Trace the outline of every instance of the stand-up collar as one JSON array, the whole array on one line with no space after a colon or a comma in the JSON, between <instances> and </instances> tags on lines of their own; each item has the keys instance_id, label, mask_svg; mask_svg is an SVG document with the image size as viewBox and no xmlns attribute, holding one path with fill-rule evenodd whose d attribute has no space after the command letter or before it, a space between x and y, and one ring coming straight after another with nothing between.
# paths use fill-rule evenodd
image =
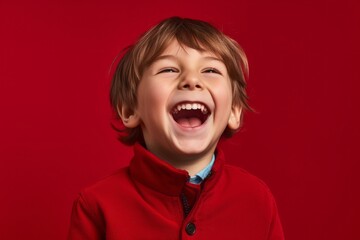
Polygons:
<instances>
[{"instance_id":1,"label":"stand-up collar","mask_svg":"<svg viewBox=\"0 0 360 240\"><path fill-rule=\"evenodd\" d=\"M136 181L154 190L170 196L179 196L189 179L189 175L187 171L178 169L175 168L165 161L160 159L139 144L135 144L134 149L134 156L130 164L130 173L132 178ZM221 151L217 151L215 163L211 171L211 174L206 181L206 188L209 189L216 183L216 180L220 175L224 163L224 158Z\"/></svg>"}]
</instances>

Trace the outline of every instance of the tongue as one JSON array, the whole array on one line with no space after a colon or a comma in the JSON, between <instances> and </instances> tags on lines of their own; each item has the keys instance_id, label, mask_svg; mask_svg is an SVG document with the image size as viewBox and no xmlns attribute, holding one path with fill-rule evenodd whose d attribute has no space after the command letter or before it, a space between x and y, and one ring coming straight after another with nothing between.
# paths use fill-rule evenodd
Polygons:
<instances>
[{"instance_id":1,"label":"tongue","mask_svg":"<svg viewBox=\"0 0 360 240\"><path fill-rule=\"evenodd\" d=\"M200 120L201 119L195 118L182 118L177 120L177 123L183 127L192 128L200 126L202 124Z\"/></svg>"}]
</instances>

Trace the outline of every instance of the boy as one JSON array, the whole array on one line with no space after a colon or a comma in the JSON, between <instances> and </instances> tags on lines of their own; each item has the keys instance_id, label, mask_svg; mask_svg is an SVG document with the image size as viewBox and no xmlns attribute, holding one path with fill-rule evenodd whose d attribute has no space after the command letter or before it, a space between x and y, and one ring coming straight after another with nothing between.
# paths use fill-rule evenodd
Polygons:
<instances>
[{"instance_id":1,"label":"boy","mask_svg":"<svg viewBox=\"0 0 360 240\"><path fill-rule=\"evenodd\" d=\"M206 22L174 17L163 21L143 35L125 54L119 63L114 76L111 89L111 103L119 115L125 128L121 133L121 142L134 146L134 156L129 166L83 191L75 202L68 240L86 239L90 240L106 239L111 240L132 239L206 239L279 240L284 238L274 199L268 189L260 180L239 168L225 165L223 152L215 147L222 136L230 136L240 127L242 111L248 109L244 75L247 73L247 61L245 55L237 43Z\"/></svg>"}]
</instances>

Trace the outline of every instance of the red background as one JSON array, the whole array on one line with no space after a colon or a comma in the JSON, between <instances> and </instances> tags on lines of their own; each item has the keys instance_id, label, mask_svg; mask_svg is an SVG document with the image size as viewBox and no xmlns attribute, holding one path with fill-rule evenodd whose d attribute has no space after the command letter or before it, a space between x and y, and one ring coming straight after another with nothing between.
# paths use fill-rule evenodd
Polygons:
<instances>
[{"instance_id":1,"label":"red background","mask_svg":"<svg viewBox=\"0 0 360 240\"><path fill-rule=\"evenodd\" d=\"M59 1L4 1L0 2L0 42L1 46L0 73L0 239L60 240L66 237L72 203L79 190L128 163L132 151L116 141L116 136L110 126L111 115L108 96L110 67L115 56L126 46L130 44L144 31L163 18L175 15L201 19L209 21L240 42L249 57L250 65L249 96L250 103L257 112L246 114L244 127L238 135L224 144L231 163L242 167L266 181L276 197L286 236L288 240L319 240L360 239L360 204L359 104L360 10L356 0L350 1L275 0L271 1L252 0L230 1L117 1Z\"/></svg>"}]
</instances>

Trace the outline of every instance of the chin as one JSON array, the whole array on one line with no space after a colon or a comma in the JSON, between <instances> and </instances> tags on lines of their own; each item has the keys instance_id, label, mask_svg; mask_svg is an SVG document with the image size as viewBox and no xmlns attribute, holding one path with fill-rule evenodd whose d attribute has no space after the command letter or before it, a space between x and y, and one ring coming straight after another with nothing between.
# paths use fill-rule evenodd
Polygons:
<instances>
[{"instance_id":1,"label":"chin","mask_svg":"<svg viewBox=\"0 0 360 240\"><path fill-rule=\"evenodd\" d=\"M177 147L179 150L181 152L185 154L189 155L193 154L194 155L202 154L210 150L209 145L211 144L207 144L203 142L205 141L197 142L199 141L187 141L186 143L182 143Z\"/></svg>"}]
</instances>

